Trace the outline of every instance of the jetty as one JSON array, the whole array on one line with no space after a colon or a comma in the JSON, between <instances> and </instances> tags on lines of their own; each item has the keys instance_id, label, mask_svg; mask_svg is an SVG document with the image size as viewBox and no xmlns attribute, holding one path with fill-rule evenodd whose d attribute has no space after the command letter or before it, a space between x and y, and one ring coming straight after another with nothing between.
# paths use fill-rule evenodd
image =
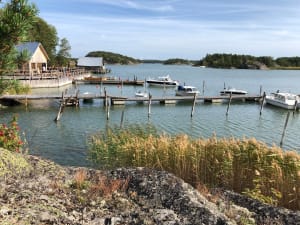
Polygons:
<instances>
[{"instance_id":1,"label":"jetty","mask_svg":"<svg viewBox=\"0 0 300 225\"><path fill-rule=\"evenodd\" d=\"M76 93L70 94L63 92L61 96L56 94L50 95L4 95L0 96L0 101L8 101L19 102L24 103L27 107L28 101L35 100L59 100L60 104L59 110L57 115L54 121L59 121L66 106L79 106L80 100L87 101L91 101L95 99L102 99L105 107L108 121L109 117L109 110L111 105L124 105L128 102L145 103L148 107L148 118L151 113L151 105L153 101L160 104L175 104L178 102L190 102L192 105L191 117L193 117L196 101L211 102L211 103L218 102L227 102L228 106L227 107L226 115L228 115L230 104L233 100L238 101L258 101L264 97L260 95L240 95L218 96L196 96L198 95L190 96L163 96L161 97L149 95L149 97L136 97L114 96L108 95L104 88L104 94L85 93L81 93L77 89Z\"/></svg>"},{"instance_id":2,"label":"jetty","mask_svg":"<svg viewBox=\"0 0 300 225\"><path fill-rule=\"evenodd\" d=\"M171 104L176 103L180 101L183 102L187 102L195 100L198 101L210 102L213 103L218 102L222 102L227 100L250 101L258 101L263 97L260 95L239 95L233 96L235 95L229 96L200 96L202 95L196 96L157 96L141 97L136 97L116 96L108 95L104 94L84 93L77 92L72 94L61 94L63 95L53 94L37 95L33 94L25 95L4 95L0 96L0 100L9 100L22 101L27 100L25 101L34 100L58 100L64 98L70 99L75 98L78 100L91 99L100 99L104 100L106 99L110 100L111 105L119 105L123 104L124 105L128 102L136 102L138 103L143 102L147 103L150 99L152 102L156 102L166 104Z\"/></svg>"},{"instance_id":3,"label":"jetty","mask_svg":"<svg viewBox=\"0 0 300 225\"><path fill-rule=\"evenodd\" d=\"M94 84L113 85L139 85L143 86L145 82L144 80L139 80L135 77L133 80L125 79L127 80L122 79L118 79L114 77L107 77L103 76L99 77L93 76L90 76L81 78L77 79L74 79L73 83L78 84Z\"/></svg>"}]
</instances>

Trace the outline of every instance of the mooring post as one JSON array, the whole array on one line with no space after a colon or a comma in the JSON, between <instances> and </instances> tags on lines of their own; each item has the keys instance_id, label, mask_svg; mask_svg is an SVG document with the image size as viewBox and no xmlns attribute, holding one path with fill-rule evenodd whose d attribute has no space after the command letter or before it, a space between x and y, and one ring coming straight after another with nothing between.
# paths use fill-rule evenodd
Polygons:
<instances>
[{"instance_id":1,"label":"mooring post","mask_svg":"<svg viewBox=\"0 0 300 225\"><path fill-rule=\"evenodd\" d=\"M107 107L107 94L105 86L104 88L104 105L106 109Z\"/></svg>"},{"instance_id":2,"label":"mooring post","mask_svg":"<svg viewBox=\"0 0 300 225\"><path fill-rule=\"evenodd\" d=\"M205 89L205 80L203 80L202 89L202 95L204 95Z\"/></svg>"},{"instance_id":3,"label":"mooring post","mask_svg":"<svg viewBox=\"0 0 300 225\"><path fill-rule=\"evenodd\" d=\"M101 80L100 87L100 97L102 94L103 82Z\"/></svg>"},{"instance_id":4,"label":"mooring post","mask_svg":"<svg viewBox=\"0 0 300 225\"><path fill-rule=\"evenodd\" d=\"M60 103L60 107L57 115L55 119L54 120L55 122L59 121L63 112L65 104L64 92L62 92L62 98Z\"/></svg>"},{"instance_id":5,"label":"mooring post","mask_svg":"<svg viewBox=\"0 0 300 225\"><path fill-rule=\"evenodd\" d=\"M124 111L123 109L121 116L120 128L124 127L123 126L124 115Z\"/></svg>"},{"instance_id":6,"label":"mooring post","mask_svg":"<svg viewBox=\"0 0 300 225\"><path fill-rule=\"evenodd\" d=\"M296 99L294 107L293 114L293 116L298 108L298 101Z\"/></svg>"},{"instance_id":7,"label":"mooring post","mask_svg":"<svg viewBox=\"0 0 300 225\"><path fill-rule=\"evenodd\" d=\"M283 143L283 141L285 134L288 122L290 114L290 111L288 111L285 123L284 128L282 135L282 137L280 143L280 147L282 147Z\"/></svg>"},{"instance_id":8,"label":"mooring post","mask_svg":"<svg viewBox=\"0 0 300 225\"><path fill-rule=\"evenodd\" d=\"M151 102L152 96L149 92L148 106L148 119L150 117L151 111Z\"/></svg>"},{"instance_id":9,"label":"mooring post","mask_svg":"<svg viewBox=\"0 0 300 225\"><path fill-rule=\"evenodd\" d=\"M26 94L25 101L25 106L27 109L28 103L28 101L27 96Z\"/></svg>"},{"instance_id":10,"label":"mooring post","mask_svg":"<svg viewBox=\"0 0 300 225\"><path fill-rule=\"evenodd\" d=\"M227 117L228 115L228 113L231 102L232 98L232 94L230 91L230 95L228 104L226 114Z\"/></svg>"},{"instance_id":11,"label":"mooring post","mask_svg":"<svg viewBox=\"0 0 300 225\"><path fill-rule=\"evenodd\" d=\"M191 117L193 117L194 111L196 100L196 93L194 93L193 104L191 113Z\"/></svg>"},{"instance_id":12,"label":"mooring post","mask_svg":"<svg viewBox=\"0 0 300 225\"><path fill-rule=\"evenodd\" d=\"M79 105L79 98L78 97L79 93L79 89L77 89L75 97L75 100L76 102L75 103L77 108Z\"/></svg>"},{"instance_id":13,"label":"mooring post","mask_svg":"<svg viewBox=\"0 0 300 225\"><path fill-rule=\"evenodd\" d=\"M261 103L260 111L260 115L262 115L263 107L265 101L266 95L265 91L263 94L263 97Z\"/></svg>"},{"instance_id":14,"label":"mooring post","mask_svg":"<svg viewBox=\"0 0 300 225\"><path fill-rule=\"evenodd\" d=\"M262 85L260 85L260 96L262 96Z\"/></svg>"},{"instance_id":15,"label":"mooring post","mask_svg":"<svg viewBox=\"0 0 300 225\"><path fill-rule=\"evenodd\" d=\"M109 120L110 112L110 104L108 104L106 108L106 116L107 120Z\"/></svg>"}]
</instances>

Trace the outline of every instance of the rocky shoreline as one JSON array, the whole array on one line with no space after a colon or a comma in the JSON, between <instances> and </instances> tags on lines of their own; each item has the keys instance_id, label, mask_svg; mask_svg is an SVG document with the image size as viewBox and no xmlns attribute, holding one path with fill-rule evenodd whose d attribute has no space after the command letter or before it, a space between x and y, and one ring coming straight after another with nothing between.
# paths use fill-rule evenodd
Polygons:
<instances>
[{"instance_id":1,"label":"rocky shoreline","mask_svg":"<svg viewBox=\"0 0 300 225\"><path fill-rule=\"evenodd\" d=\"M35 156L15 154L0 148L0 225L9 224L100 224L108 225L127 224L151 224L176 225L189 224L193 225L258 224L287 224L300 224L300 212L268 206L257 201L229 191L215 190L215 194L201 193L185 182L171 174L164 171L155 171L145 168L123 168L107 171L97 170L86 168L63 167Z\"/></svg>"}]
</instances>

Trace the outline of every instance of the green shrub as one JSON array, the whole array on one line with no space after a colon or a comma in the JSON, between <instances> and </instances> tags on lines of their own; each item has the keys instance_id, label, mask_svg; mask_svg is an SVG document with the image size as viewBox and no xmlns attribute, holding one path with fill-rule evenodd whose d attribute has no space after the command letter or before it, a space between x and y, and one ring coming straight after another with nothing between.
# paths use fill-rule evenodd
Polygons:
<instances>
[{"instance_id":1,"label":"green shrub","mask_svg":"<svg viewBox=\"0 0 300 225\"><path fill-rule=\"evenodd\" d=\"M4 124L0 124L0 147L2 147L6 149L11 151L20 152L22 147L24 144L24 143L21 138L20 134L20 130L17 122L17 118L15 115L11 121L10 121L9 125Z\"/></svg>"}]
</instances>

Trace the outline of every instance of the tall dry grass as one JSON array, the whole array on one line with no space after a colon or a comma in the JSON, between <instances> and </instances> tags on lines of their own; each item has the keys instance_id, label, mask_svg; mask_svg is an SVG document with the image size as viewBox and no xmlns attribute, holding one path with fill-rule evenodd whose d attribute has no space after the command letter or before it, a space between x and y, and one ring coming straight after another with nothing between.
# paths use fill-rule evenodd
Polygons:
<instances>
[{"instance_id":1,"label":"tall dry grass","mask_svg":"<svg viewBox=\"0 0 300 225\"><path fill-rule=\"evenodd\" d=\"M146 167L164 170L168 171L183 179L194 186L200 183L213 187L220 187L232 190L240 193L244 193L252 197L273 205L283 206L292 209L300 210L300 156L295 151L284 152L281 148L274 146L270 147L265 144L254 139L249 139L223 138L219 139L214 136L207 139L192 139L185 135L170 136L165 134L158 135L155 129L148 127L144 128L140 126L130 126L132 127L122 129L114 128L109 128L104 133L100 133L93 136L90 141L90 145L89 156L90 160L100 167L110 168L115 167Z\"/></svg>"}]
</instances>

